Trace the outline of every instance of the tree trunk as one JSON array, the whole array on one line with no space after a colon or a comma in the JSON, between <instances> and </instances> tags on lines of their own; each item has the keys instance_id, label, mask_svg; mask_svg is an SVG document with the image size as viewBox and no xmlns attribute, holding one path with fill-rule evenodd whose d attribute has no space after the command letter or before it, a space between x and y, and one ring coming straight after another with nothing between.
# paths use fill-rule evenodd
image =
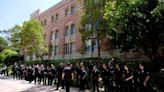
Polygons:
<instances>
[{"instance_id":1,"label":"tree trunk","mask_svg":"<svg viewBox=\"0 0 164 92\"><path fill-rule=\"evenodd\" d=\"M100 39L99 30L97 30L97 35L98 47L98 67L100 68L101 57L100 54L101 56L101 52L100 49L101 51L100 44Z\"/></svg>"}]
</instances>

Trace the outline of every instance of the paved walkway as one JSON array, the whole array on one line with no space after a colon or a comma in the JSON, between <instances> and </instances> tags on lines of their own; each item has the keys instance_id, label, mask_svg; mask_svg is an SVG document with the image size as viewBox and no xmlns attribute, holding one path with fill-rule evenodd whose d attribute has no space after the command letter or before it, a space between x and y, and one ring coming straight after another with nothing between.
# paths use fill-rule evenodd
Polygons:
<instances>
[{"instance_id":1,"label":"paved walkway","mask_svg":"<svg viewBox=\"0 0 164 92\"><path fill-rule=\"evenodd\" d=\"M55 89L56 87L55 86L41 85L36 84L36 85L32 83L28 83L27 81L23 80L14 80L10 77L2 76L0 76L0 92L64 92L66 91L62 89L56 90ZM83 91L78 91L78 89L76 88L71 88L70 92L81 92ZM90 91L86 91L84 92L88 92Z\"/></svg>"}]
</instances>

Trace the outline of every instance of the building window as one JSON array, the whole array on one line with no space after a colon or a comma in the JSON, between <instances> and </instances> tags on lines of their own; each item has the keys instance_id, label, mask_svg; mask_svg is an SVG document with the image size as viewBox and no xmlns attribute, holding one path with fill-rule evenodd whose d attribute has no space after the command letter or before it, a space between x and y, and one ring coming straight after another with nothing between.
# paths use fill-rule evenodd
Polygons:
<instances>
[{"instance_id":1,"label":"building window","mask_svg":"<svg viewBox=\"0 0 164 92\"><path fill-rule=\"evenodd\" d=\"M57 21L59 17L59 14L56 14L55 17L55 21Z\"/></svg>"},{"instance_id":2,"label":"building window","mask_svg":"<svg viewBox=\"0 0 164 92\"><path fill-rule=\"evenodd\" d=\"M47 25L47 20L44 20L44 25Z\"/></svg>"},{"instance_id":3,"label":"building window","mask_svg":"<svg viewBox=\"0 0 164 92\"><path fill-rule=\"evenodd\" d=\"M70 29L70 33L71 35L76 33L75 25L73 24L72 24Z\"/></svg>"},{"instance_id":4,"label":"building window","mask_svg":"<svg viewBox=\"0 0 164 92\"><path fill-rule=\"evenodd\" d=\"M51 16L51 23L54 22L54 16Z\"/></svg>"},{"instance_id":5,"label":"building window","mask_svg":"<svg viewBox=\"0 0 164 92\"><path fill-rule=\"evenodd\" d=\"M57 30L55 33L55 39L58 39L59 33Z\"/></svg>"},{"instance_id":6,"label":"building window","mask_svg":"<svg viewBox=\"0 0 164 92\"><path fill-rule=\"evenodd\" d=\"M73 42L74 43L70 43L70 53L74 53L75 51L75 43Z\"/></svg>"},{"instance_id":7,"label":"building window","mask_svg":"<svg viewBox=\"0 0 164 92\"><path fill-rule=\"evenodd\" d=\"M54 46L54 55L57 55L58 53L58 46Z\"/></svg>"},{"instance_id":8,"label":"building window","mask_svg":"<svg viewBox=\"0 0 164 92\"><path fill-rule=\"evenodd\" d=\"M68 16L69 14L68 9L65 9L65 16Z\"/></svg>"},{"instance_id":9,"label":"building window","mask_svg":"<svg viewBox=\"0 0 164 92\"><path fill-rule=\"evenodd\" d=\"M65 43L65 54L69 54L69 49L70 51L69 44L68 42L66 45Z\"/></svg>"},{"instance_id":10,"label":"building window","mask_svg":"<svg viewBox=\"0 0 164 92\"><path fill-rule=\"evenodd\" d=\"M51 32L50 37L50 38L48 39L53 40L54 34L55 33Z\"/></svg>"},{"instance_id":11,"label":"building window","mask_svg":"<svg viewBox=\"0 0 164 92\"><path fill-rule=\"evenodd\" d=\"M98 46L98 42L96 38L93 38L92 44L93 48L92 46L92 51L97 51Z\"/></svg>"},{"instance_id":12,"label":"building window","mask_svg":"<svg viewBox=\"0 0 164 92\"><path fill-rule=\"evenodd\" d=\"M72 6L71 9L71 15L75 14L75 7Z\"/></svg>"},{"instance_id":13,"label":"building window","mask_svg":"<svg viewBox=\"0 0 164 92\"><path fill-rule=\"evenodd\" d=\"M64 35L67 36L69 35L69 28L68 25L65 29L65 31Z\"/></svg>"},{"instance_id":14,"label":"building window","mask_svg":"<svg viewBox=\"0 0 164 92\"><path fill-rule=\"evenodd\" d=\"M85 49L86 52L91 52L92 48L91 50L92 46L92 43L90 38L89 40L86 40L85 43L86 48Z\"/></svg>"}]
</instances>

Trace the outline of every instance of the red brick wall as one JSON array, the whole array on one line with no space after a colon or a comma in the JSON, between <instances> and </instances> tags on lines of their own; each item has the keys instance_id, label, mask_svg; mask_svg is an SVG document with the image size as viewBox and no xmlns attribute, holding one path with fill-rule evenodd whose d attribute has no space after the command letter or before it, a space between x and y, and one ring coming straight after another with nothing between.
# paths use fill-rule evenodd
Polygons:
<instances>
[{"instance_id":1,"label":"red brick wall","mask_svg":"<svg viewBox=\"0 0 164 92\"><path fill-rule=\"evenodd\" d=\"M80 2L77 0L63 0L57 4L53 6L47 10L43 12L39 15L39 18L41 22L44 22L44 20L47 20L47 24L44 27L44 32L46 35L46 39L45 39L47 47L50 43L50 39L52 31L52 30L55 26L58 30L59 32L59 54L64 55L64 33L67 22L68 24L70 21L73 22L76 26L76 28L77 28L78 24L78 23L80 19L80 15L79 11L81 7ZM75 6L76 9L76 13L73 15L71 15L65 16L65 9L69 9L69 13L70 11L71 6ZM80 48L81 46L81 37L79 32L77 31L76 34L76 49ZM55 15L58 14L59 16L57 21L51 22L51 16ZM77 30L79 29L76 29L76 31Z\"/></svg>"}]
</instances>

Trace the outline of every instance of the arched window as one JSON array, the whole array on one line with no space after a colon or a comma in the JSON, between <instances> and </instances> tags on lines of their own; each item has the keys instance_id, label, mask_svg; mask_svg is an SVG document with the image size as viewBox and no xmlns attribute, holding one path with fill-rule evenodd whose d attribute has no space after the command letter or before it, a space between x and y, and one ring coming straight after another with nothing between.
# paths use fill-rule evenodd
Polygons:
<instances>
[{"instance_id":1,"label":"arched window","mask_svg":"<svg viewBox=\"0 0 164 92\"><path fill-rule=\"evenodd\" d=\"M66 26L65 30L64 33L65 31L64 35L67 36L69 35L69 28L70 27Z\"/></svg>"},{"instance_id":2,"label":"arched window","mask_svg":"<svg viewBox=\"0 0 164 92\"><path fill-rule=\"evenodd\" d=\"M75 25L73 23L70 28L70 33L71 35L76 33Z\"/></svg>"},{"instance_id":3,"label":"arched window","mask_svg":"<svg viewBox=\"0 0 164 92\"><path fill-rule=\"evenodd\" d=\"M56 31L55 32L55 36L54 34L56 40L57 39L59 38L59 34L58 30Z\"/></svg>"}]
</instances>

